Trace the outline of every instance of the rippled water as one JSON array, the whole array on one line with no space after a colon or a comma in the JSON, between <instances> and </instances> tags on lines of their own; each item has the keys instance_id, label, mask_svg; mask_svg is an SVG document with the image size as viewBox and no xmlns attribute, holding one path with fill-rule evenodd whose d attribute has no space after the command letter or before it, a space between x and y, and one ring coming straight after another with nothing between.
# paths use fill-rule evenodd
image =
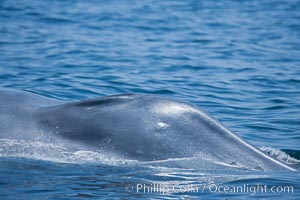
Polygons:
<instances>
[{"instance_id":1,"label":"rippled water","mask_svg":"<svg viewBox=\"0 0 300 200\"><path fill-rule=\"evenodd\" d=\"M253 144L282 157L284 151L299 160L300 154L300 56L300 0L278 1L267 0L219 1L179 1L175 0L161 1L32 1L13 1L5 0L0 2L0 86L30 91L49 97L68 101L122 93L147 93L164 95L193 103L205 110L221 121L234 132ZM145 164L102 162L98 155L82 152L66 155L44 144L40 146L1 141L2 148L13 148L15 154L1 154L0 163L0 199L67 199L73 197L84 199L105 197L110 198L215 198L274 198L295 199L300 198L299 172L252 172L240 170L217 170L211 171L162 168ZM223 194L207 191L195 193L188 192L158 193L140 193L125 191L126 184L155 183L185 185L189 183L203 186L211 183L233 185L247 184L294 185L294 193L266 194L252 195L248 193L238 194Z\"/></svg>"}]
</instances>

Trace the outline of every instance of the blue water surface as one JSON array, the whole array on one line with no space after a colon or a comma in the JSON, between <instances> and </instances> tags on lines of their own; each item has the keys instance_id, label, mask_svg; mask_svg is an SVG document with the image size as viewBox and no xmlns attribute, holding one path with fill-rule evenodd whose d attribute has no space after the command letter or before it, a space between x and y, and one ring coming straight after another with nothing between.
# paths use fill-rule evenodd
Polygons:
<instances>
[{"instance_id":1,"label":"blue water surface","mask_svg":"<svg viewBox=\"0 0 300 200\"><path fill-rule=\"evenodd\" d=\"M282 156L284 151L295 158L294 162L299 164L300 152L300 0L258 0L226 1L168 0L164 1L152 0L139 1L135 0L88 1L80 0L67 1L33 0L22 1L2 0L0 4L0 87L29 91L52 98L69 101L122 93L147 93L163 95L195 104L211 114L244 139L257 146ZM227 170L205 171L198 169L174 169L135 164L99 162L99 155L84 153L61 156L62 151L50 146L22 144L15 142L0 141L0 199L99 199L103 198L116 199L143 198L164 199L196 199L200 198L221 199L246 199L252 197L259 199L300 199L300 179L299 172L252 172L240 170ZM182 185L192 184L203 186L213 183L220 185L258 185L279 186L292 185L295 190L291 193L284 192L252 194L248 192L238 193L221 193L204 190L203 192L137 193L134 187L138 183L152 184L154 183ZM10 154L3 154L4 150L10 150ZM133 190L125 190L128 184Z\"/></svg>"}]
</instances>

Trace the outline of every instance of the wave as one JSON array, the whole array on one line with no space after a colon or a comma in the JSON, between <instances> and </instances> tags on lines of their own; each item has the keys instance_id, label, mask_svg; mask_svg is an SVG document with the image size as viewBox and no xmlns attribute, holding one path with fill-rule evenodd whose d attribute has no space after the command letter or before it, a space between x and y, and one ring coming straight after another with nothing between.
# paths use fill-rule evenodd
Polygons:
<instances>
[{"instance_id":1,"label":"wave","mask_svg":"<svg viewBox=\"0 0 300 200\"><path fill-rule=\"evenodd\" d=\"M300 160L297 159L292 157L287 153L282 150L271 147L262 146L258 148L260 149L260 150L274 158L276 158L278 160L287 164L298 165L300 164Z\"/></svg>"}]
</instances>

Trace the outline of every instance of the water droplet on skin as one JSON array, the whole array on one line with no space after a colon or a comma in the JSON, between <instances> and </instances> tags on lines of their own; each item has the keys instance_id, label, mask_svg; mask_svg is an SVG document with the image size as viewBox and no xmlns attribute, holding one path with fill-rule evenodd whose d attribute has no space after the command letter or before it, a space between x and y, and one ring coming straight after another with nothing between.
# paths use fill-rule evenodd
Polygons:
<instances>
[{"instance_id":1,"label":"water droplet on skin","mask_svg":"<svg viewBox=\"0 0 300 200\"><path fill-rule=\"evenodd\" d=\"M170 125L163 122L159 122L158 124L157 122L157 129L159 130L163 130L169 127Z\"/></svg>"}]
</instances>

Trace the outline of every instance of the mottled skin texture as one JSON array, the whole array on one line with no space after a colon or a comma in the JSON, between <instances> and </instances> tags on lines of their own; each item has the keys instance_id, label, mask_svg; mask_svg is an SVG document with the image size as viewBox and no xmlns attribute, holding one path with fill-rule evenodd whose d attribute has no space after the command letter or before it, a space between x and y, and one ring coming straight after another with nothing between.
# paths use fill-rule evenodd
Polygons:
<instances>
[{"instance_id":1,"label":"mottled skin texture","mask_svg":"<svg viewBox=\"0 0 300 200\"><path fill-rule=\"evenodd\" d=\"M178 158L195 157L195 159L211 160L213 162L222 162L252 169L275 170L294 169L266 155L241 139L226 128L220 123L194 105L154 95L125 94L92 99L73 103L66 103L44 98L27 92L3 91L0 95L0 121L0 125L6 128L0 128L2 138L31 138L32 132L36 132L34 138L43 131L43 135L51 134L54 138L63 139L71 143L83 144L105 152L112 152L125 158L145 161L162 160L172 158ZM16 131L14 127L18 127L22 130L31 130L22 136L21 132Z\"/></svg>"}]
</instances>

